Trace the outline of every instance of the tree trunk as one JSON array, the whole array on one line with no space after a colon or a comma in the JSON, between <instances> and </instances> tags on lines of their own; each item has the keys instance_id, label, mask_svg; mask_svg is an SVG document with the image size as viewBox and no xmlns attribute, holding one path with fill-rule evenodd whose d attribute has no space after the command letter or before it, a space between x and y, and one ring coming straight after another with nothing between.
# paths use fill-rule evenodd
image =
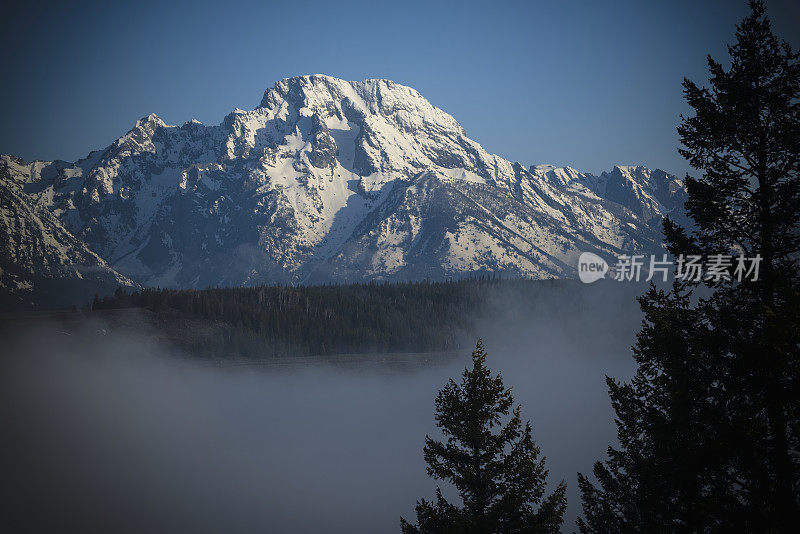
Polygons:
<instances>
[{"instance_id":1,"label":"tree trunk","mask_svg":"<svg viewBox=\"0 0 800 534\"><path fill-rule=\"evenodd\" d=\"M767 368L765 388L766 412L768 422L771 446L770 459L776 482L775 493L775 511L774 524L779 532L790 532L796 527L792 481L792 472L793 466L789 451L783 387L781 381L783 369L780 350L775 346L774 315L777 311L774 292L775 285L772 214L771 210L773 191L766 173L766 164L762 163L759 179L761 218L761 228L762 286L761 303L763 307L764 319L762 338L763 353L767 356Z\"/></svg>"}]
</instances>

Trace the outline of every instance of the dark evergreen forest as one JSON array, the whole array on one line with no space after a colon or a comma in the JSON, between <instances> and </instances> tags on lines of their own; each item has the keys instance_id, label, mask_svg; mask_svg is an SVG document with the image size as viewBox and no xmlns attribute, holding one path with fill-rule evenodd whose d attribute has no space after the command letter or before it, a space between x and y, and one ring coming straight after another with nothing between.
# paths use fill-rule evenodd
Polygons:
<instances>
[{"instance_id":1,"label":"dark evergreen forest","mask_svg":"<svg viewBox=\"0 0 800 534\"><path fill-rule=\"evenodd\" d=\"M113 295L94 299L92 309L96 311L125 308L142 308L154 313L161 324L203 323L213 336L182 337L182 346L199 355L207 355L254 358L299 355L325 355L354 353L453 351L474 340L466 336L475 332L475 321L489 312L493 296L509 292L522 299L529 298L534 301L539 290L566 282L552 281L504 280L490 276L456 281L352 284L348 285L268 286L205 289L201 290L147 289L130 293L119 288Z\"/></svg>"}]
</instances>

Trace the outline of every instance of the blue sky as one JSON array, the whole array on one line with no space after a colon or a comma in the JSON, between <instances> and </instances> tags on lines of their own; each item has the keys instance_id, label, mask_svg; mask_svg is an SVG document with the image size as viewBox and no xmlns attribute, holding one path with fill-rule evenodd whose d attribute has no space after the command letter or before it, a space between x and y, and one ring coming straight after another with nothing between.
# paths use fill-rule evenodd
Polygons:
<instances>
[{"instance_id":1,"label":"blue sky","mask_svg":"<svg viewBox=\"0 0 800 534\"><path fill-rule=\"evenodd\" d=\"M322 73L353 80L378 77L413 86L437 106L454 116L473 138L490 151L524 164L551 163L597 173L616 164L643 164L682 174L689 168L677 153L676 128L681 113L686 113L680 86L683 75L700 82L706 79L705 56L725 57L725 44L733 40L734 26L748 10L745 1L656 1L612 2L571 0L535 2L311 2L176 2L166 7L157 2L29 4L6 7L0 28L3 80L0 84L0 151L27 158L73 160L106 145L131 128L136 119L154 112L172 125L194 118L215 125L234 108L252 109L275 80L299 74ZM777 34L799 46L800 7L790 0L767 0Z\"/></svg>"}]
</instances>

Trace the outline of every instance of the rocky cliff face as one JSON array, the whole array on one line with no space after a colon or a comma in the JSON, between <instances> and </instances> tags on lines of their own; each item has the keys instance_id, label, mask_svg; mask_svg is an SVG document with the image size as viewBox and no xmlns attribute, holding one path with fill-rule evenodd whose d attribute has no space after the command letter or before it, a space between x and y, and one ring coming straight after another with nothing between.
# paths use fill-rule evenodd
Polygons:
<instances>
[{"instance_id":1,"label":"rocky cliff face","mask_svg":"<svg viewBox=\"0 0 800 534\"><path fill-rule=\"evenodd\" d=\"M196 121L169 127L154 114L139 120L132 130L106 148L75 162L23 162L6 155L0 160L5 264L9 271L60 273L47 265L89 265L89 257L112 278L150 285L193 287L281 282L287 283L457 277L473 271L491 271L537 278L573 276L578 253L587 250L606 256L660 248L660 219L664 214L679 211L685 195L682 182L665 172L638 167L618 167L597 177L568 168L525 167L486 152L450 115L428 103L416 90L386 80L346 81L319 75L284 79L266 91L259 106L251 111L234 110L219 126L205 126ZM25 227L47 228L47 238L35 245ZM40 250L40 254L24 255L26 248Z\"/></svg>"},{"instance_id":2,"label":"rocky cliff face","mask_svg":"<svg viewBox=\"0 0 800 534\"><path fill-rule=\"evenodd\" d=\"M135 287L134 282L117 272L83 242L71 233L43 202L39 202L29 193L36 189L36 183L30 181L31 175L41 178L41 173L56 173L62 165L35 163L28 165L21 161L4 156L0 168L0 255L0 301L4 306L25 307L35 302L57 304L75 300L93 292L109 292L119 285Z\"/></svg>"}]
</instances>

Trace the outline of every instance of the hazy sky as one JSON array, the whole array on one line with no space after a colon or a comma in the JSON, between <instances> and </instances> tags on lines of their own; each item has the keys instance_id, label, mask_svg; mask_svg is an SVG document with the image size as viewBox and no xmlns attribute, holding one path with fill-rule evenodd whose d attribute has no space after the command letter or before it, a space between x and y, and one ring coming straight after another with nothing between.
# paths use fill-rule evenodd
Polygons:
<instances>
[{"instance_id":1,"label":"hazy sky","mask_svg":"<svg viewBox=\"0 0 800 534\"><path fill-rule=\"evenodd\" d=\"M681 174L689 169L677 153L675 127L684 108L680 83L684 75L698 81L706 80L705 54L725 57L725 44L733 39L734 25L748 11L744 1L583 2L578 0L535 2L349 2L345 1L191 2L164 7L158 2L91 3L85 2L19 2L6 6L0 24L0 58L3 70L0 100L0 151L32 159L75 159L107 145L131 128L136 119L154 112L173 125L193 118L215 125L234 108L252 109L273 82L292 75L322 73L353 80L382 77L415 87L435 105L450 113L489 151L526 164L550 162L596 173L618 163L639 163ZM800 9L794 0L771 0L767 3L777 32L797 47Z\"/></svg>"}]
</instances>

